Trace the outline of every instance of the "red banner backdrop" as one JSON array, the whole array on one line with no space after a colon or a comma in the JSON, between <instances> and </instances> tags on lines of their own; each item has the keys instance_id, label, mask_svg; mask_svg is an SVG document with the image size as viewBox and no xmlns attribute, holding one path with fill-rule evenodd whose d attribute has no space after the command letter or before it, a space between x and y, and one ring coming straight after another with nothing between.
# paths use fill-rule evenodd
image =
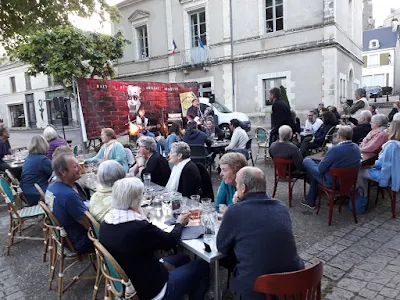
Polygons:
<instances>
[{"instance_id":1,"label":"red banner backdrop","mask_svg":"<svg viewBox=\"0 0 400 300\"><path fill-rule=\"evenodd\" d=\"M136 115L139 109L144 109L147 117L153 125L161 124L163 119L167 122L167 117L168 113L177 113L181 112L180 98L179 94L186 92L193 91L197 96L198 92L198 83L166 83L135 81L122 81L90 79L78 79L79 94L86 127L87 137L90 139L100 136L101 129L105 127L112 127L118 135L127 131L128 127L128 118L133 119Z\"/></svg>"}]
</instances>

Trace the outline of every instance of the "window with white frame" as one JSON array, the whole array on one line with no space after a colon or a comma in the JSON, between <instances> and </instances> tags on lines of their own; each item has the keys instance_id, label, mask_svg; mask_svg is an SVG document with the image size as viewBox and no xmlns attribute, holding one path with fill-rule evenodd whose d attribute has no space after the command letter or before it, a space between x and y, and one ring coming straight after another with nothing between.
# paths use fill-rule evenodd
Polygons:
<instances>
[{"instance_id":1,"label":"window with white frame","mask_svg":"<svg viewBox=\"0 0 400 300\"><path fill-rule=\"evenodd\" d=\"M31 82L31 78L29 74L26 71L25 74L25 78L26 90L31 90L32 88Z\"/></svg>"},{"instance_id":2,"label":"window with white frame","mask_svg":"<svg viewBox=\"0 0 400 300\"><path fill-rule=\"evenodd\" d=\"M380 58L379 54L372 54L374 55L369 55L368 60L368 67L372 67L379 66L380 64Z\"/></svg>"},{"instance_id":3,"label":"window with white frame","mask_svg":"<svg viewBox=\"0 0 400 300\"><path fill-rule=\"evenodd\" d=\"M278 77L280 78L275 78L263 79L264 101L265 106L272 105L272 104L269 98L269 91L273 88L275 87L280 88L280 86L285 86L286 77Z\"/></svg>"},{"instance_id":4,"label":"window with white frame","mask_svg":"<svg viewBox=\"0 0 400 300\"><path fill-rule=\"evenodd\" d=\"M369 49L378 49L380 47L379 40L375 39L371 40L369 42Z\"/></svg>"},{"instance_id":5,"label":"window with white frame","mask_svg":"<svg viewBox=\"0 0 400 300\"><path fill-rule=\"evenodd\" d=\"M12 93L15 93L16 91L16 85L15 76L13 76L9 78L10 80L10 89Z\"/></svg>"},{"instance_id":6,"label":"window with white frame","mask_svg":"<svg viewBox=\"0 0 400 300\"><path fill-rule=\"evenodd\" d=\"M212 93L212 89L211 82L202 82L204 83L199 83L199 87L198 92L199 90L199 96L202 97L209 97Z\"/></svg>"},{"instance_id":7,"label":"window with white frame","mask_svg":"<svg viewBox=\"0 0 400 300\"><path fill-rule=\"evenodd\" d=\"M24 105L22 104L14 104L12 105L8 105L10 118L11 122L11 127L26 127L24 112Z\"/></svg>"},{"instance_id":8,"label":"window with white frame","mask_svg":"<svg viewBox=\"0 0 400 300\"><path fill-rule=\"evenodd\" d=\"M139 59L147 58L149 57L149 53L148 34L147 27L146 25L135 28L137 32L138 46L138 55Z\"/></svg>"},{"instance_id":9,"label":"window with white frame","mask_svg":"<svg viewBox=\"0 0 400 300\"><path fill-rule=\"evenodd\" d=\"M199 47L201 47L199 40L201 40L202 45L206 46L207 44L206 19L205 10L201 10L201 11L194 12L190 14L191 30L191 44L192 48Z\"/></svg>"},{"instance_id":10,"label":"window with white frame","mask_svg":"<svg viewBox=\"0 0 400 300\"><path fill-rule=\"evenodd\" d=\"M266 0L266 33L274 32L278 31L283 30L284 25L283 22L283 8L284 8L283 4L283 0Z\"/></svg>"}]
</instances>

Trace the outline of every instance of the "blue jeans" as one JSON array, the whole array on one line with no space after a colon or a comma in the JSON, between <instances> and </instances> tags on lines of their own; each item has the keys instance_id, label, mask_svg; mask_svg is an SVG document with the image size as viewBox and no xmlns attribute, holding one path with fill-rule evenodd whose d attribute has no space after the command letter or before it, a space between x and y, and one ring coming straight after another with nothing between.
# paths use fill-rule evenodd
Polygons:
<instances>
[{"instance_id":1,"label":"blue jeans","mask_svg":"<svg viewBox=\"0 0 400 300\"><path fill-rule=\"evenodd\" d=\"M309 191L307 195L307 203L312 206L314 206L318 195L318 184L321 184L326 187L331 187L332 185L332 176L327 173L323 174L320 173L318 168L318 164L310 158L308 157L303 160L303 164L307 171L311 176L311 182Z\"/></svg>"},{"instance_id":2,"label":"blue jeans","mask_svg":"<svg viewBox=\"0 0 400 300\"><path fill-rule=\"evenodd\" d=\"M189 295L189 300L203 300L209 288L210 279L209 277L210 271L209 264L202 260L198 260L190 261L190 258L184 254L174 255L163 258L165 262L175 266L174 270L169 271L169 278L166 293L162 300L173 300L180 299L185 295Z\"/></svg>"}]
</instances>

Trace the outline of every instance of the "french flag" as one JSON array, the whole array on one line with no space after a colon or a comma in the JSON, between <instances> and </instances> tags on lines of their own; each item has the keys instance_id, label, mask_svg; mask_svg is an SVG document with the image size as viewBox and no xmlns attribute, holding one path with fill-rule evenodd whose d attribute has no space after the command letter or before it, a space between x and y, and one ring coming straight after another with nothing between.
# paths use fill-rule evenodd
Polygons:
<instances>
[{"instance_id":1,"label":"french flag","mask_svg":"<svg viewBox=\"0 0 400 300\"><path fill-rule=\"evenodd\" d=\"M172 54L173 55L174 55L177 48L175 41L173 39L173 45L172 49L173 47Z\"/></svg>"}]
</instances>

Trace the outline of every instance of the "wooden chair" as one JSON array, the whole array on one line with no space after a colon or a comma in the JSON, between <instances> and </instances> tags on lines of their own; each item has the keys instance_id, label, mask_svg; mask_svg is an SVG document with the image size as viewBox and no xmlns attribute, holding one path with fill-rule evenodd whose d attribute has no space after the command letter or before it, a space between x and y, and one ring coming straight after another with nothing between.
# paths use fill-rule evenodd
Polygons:
<instances>
[{"instance_id":1,"label":"wooden chair","mask_svg":"<svg viewBox=\"0 0 400 300\"><path fill-rule=\"evenodd\" d=\"M261 150L265 151L264 152L264 160L266 161L269 156L268 157L269 143L269 132L265 129L261 127L259 127L255 129L255 138L257 142L258 147L258 151L255 160L256 163Z\"/></svg>"},{"instance_id":2,"label":"wooden chair","mask_svg":"<svg viewBox=\"0 0 400 300\"><path fill-rule=\"evenodd\" d=\"M15 201L18 207L21 208L25 207L30 205L25 196L20 186L20 183L17 178L14 177L11 172L7 169L5 170L6 178L7 178L12 189Z\"/></svg>"},{"instance_id":3,"label":"wooden chair","mask_svg":"<svg viewBox=\"0 0 400 300\"><path fill-rule=\"evenodd\" d=\"M47 226L44 225L43 227L44 237L44 245L43 258L43 262L46 262L47 253L48 253L50 247L52 247L51 244L51 238L50 231ZM34 185L39 194L41 199L40 200L44 202L45 202L45 194L41 188L36 182ZM49 223L49 221L45 215L44 223L50 224Z\"/></svg>"},{"instance_id":4,"label":"wooden chair","mask_svg":"<svg viewBox=\"0 0 400 300\"><path fill-rule=\"evenodd\" d=\"M24 228L25 222L32 221L37 221L39 217L44 217L44 213L40 206L38 205L27 207L19 207L15 201L15 197L11 188L7 181L3 178L0 178L0 192L4 198L7 204L10 220L9 230L8 235L8 240L6 252L6 255L9 255L10 251L10 247L14 244L14 239L29 240L39 240L43 242L44 238L35 237L22 235L23 231L30 227L32 224Z\"/></svg>"},{"instance_id":5,"label":"wooden chair","mask_svg":"<svg viewBox=\"0 0 400 300\"><path fill-rule=\"evenodd\" d=\"M78 253L68 236L66 230L63 228L58 220L43 201L39 201L39 203L51 224L45 224L51 232L53 247L50 256L50 272L49 289L51 289L53 279L56 266L59 265L58 282L58 299L61 300L64 292L78 280L92 280L96 278L93 276L81 276L91 265L96 270L93 260L93 253L86 254L88 255L90 262L78 274L69 278L64 276L64 273L73 267L74 265L83 260L85 254ZM71 280L64 288L64 280L71 279ZM69 266L64 267L65 262L70 262Z\"/></svg>"},{"instance_id":6,"label":"wooden chair","mask_svg":"<svg viewBox=\"0 0 400 300\"><path fill-rule=\"evenodd\" d=\"M93 217L89 211L85 211L85 216L88 220L91 225L88 231L88 235L89 239L93 242L98 241L100 228L100 225L94 217ZM98 290L100 283L103 278L100 267L101 266L100 257L99 257L96 252L97 263L97 267L96 278L93 293L92 300L96 300Z\"/></svg>"},{"instance_id":7,"label":"wooden chair","mask_svg":"<svg viewBox=\"0 0 400 300\"><path fill-rule=\"evenodd\" d=\"M107 293L111 293L114 297L122 299L128 299L139 300L137 293L130 280L124 271L117 262L99 241L95 241L94 244L96 252L100 259L101 263L100 267L103 275L106 280L106 289ZM106 295L107 298L110 295Z\"/></svg>"},{"instance_id":8,"label":"wooden chair","mask_svg":"<svg viewBox=\"0 0 400 300\"><path fill-rule=\"evenodd\" d=\"M245 148L247 150L248 154L248 160L250 159L252 163L253 167L254 166L254 162L252 154L251 146L252 142L253 139L251 137L247 142Z\"/></svg>"},{"instance_id":9,"label":"wooden chair","mask_svg":"<svg viewBox=\"0 0 400 300\"><path fill-rule=\"evenodd\" d=\"M334 199L336 195L339 195L339 213L341 212L342 204L342 198L345 196L351 196L352 205L353 209L352 210L355 223L357 223L356 209L355 208L356 189L358 172L359 168L334 168L328 171L328 172L333 178L332 188L328 188L320 184L319 183L318 200L318 205L317 214L319 213L321 201L321 196L323 191L328 197L329 201L329 225L331 225L333 211ZM338 183L340 187L338 191L337 187Z\"/></svg>"},{"instance_id":10,"label":"wooden chair","mask_svg":"<svg viewBox=\"0 0 400 300\"><path fill-rule=\"evenodd\" d=\"M276 192L277 188L278 182L283 180L288 182L289 198L289 207L292 207L292 196L293 188L297 180L302 179L304 182L303 188L304 194L304 199L306 199L306 173L292 174L291 169L294 160L288 159L275 157L273 158L274 166L274 172L275 176L274 179L274 188L272 197L275 197Z\"/></svg>"},{"instance_id":11,"label":"wooden chair","mask_svg":"<svg viewBox=\"0 0 400 300\"><path fill-rule=\"evenodd\" d=\"M266 300L278 299L279 300L286 300L290 299L295 300L321 300L321 281L323 274L323 265L321 261L319 263L309 268L300 271L283 273L277 274L263 275L257 278L254 285L254 290L266 295Z\"/></svg>"},{"instance_id":12,"label":"wooden chair","mask_svg":"<svg viewBox=\"0 0 400 300\"><path fill-rule=\"evenodd\" d=\"M368 179L368 186L367 199L368 197L367 208L368 208L370 197L370 191L372 187L377 186L378 189L375 201L375 206L377 203L380 192L382 196L382 198L384 198L384 191L386 190L390 197L391 202L392 218L396 218L396 206L397 192L392 190L391 191L391 187L380 187L378 183L379 182L373 181L375 180Z\"/></svg>"}]
</instances>

